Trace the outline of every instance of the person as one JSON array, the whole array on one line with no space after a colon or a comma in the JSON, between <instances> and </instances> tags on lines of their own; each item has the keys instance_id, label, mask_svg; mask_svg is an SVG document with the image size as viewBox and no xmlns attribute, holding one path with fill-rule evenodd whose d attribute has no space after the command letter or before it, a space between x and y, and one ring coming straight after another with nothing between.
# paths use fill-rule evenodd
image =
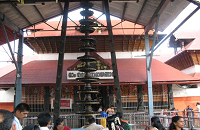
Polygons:
<instances>
[{"instance_id":1,"label":"person","mask_svg":"<svg viewBox=\"0 0 200 130\"><path fill-rule=\"evenodd\" d=\"M19 121L20 120L25 119L23 118L27 117L28 113L29 113L30 109L29 105L25 103L21 103L19 104L15 107L14 112L13 112L15 117L14 118L14 124L16 124L16 130L22 130L22 127Z\"/></svg>"},{"instance_id":2,"label":"person","mask_svg":"<svg viewBox=\"0 0 200 130\"><path fill-rule=\"evenodd\" d=\"M14 122L14 117L13 113L12 113L9 111L2 109L0 111L0 130L16 130L16 125L12 122Z\"/></svg>"},{"instance_id":3,"label":"person","mask_svg":"<svg viewBox=\"0 0 200 130\"><path fill-rule=\"evenodd\" d=\"M197 108L196 112L197 110L197 117L200 118L200 103L198 101L196 104Z\"/></svg>"},{"instance_id":4,"label":"person","mask_svg":"<svg viewBox=\"0 0 200 130\"><path fill-rule=\"evenodd\" d=\"M40 130L39 126L38 126L34 124L31 124L26 126L21 130Z\"/></svg>"},{"instance_id":5,"label":"person","mask_svg":"<svg viewBox=\"0 0 200 130\"><path fill-rule=\"evenodd\" d=\"M101 125L95 123L95 118L92 116L91 115L88 119L89 125L85 130L101 130L105 128Z\"/></svg>"},{"instance_id":6,"label":"person","mask_svg":"<svg viewBox=\"0 0 200 130\"><path fill-rule=\"evenodd\" d=\"M40 113L38 116L37 120L40 127L40 130L49 130L48 127L50 125L51 121L51 115L49 113L43 112L44 113Z\"/></svg>"},{"instance_id":7,"label":"person","mask_svg":"<svg viewBox=\"0 0 200 130\"><path fill-rule=\"evenodd\" d=\"M108 115L112 115L115 114L114 107L114 105L111 105L110 108L107 109L106 112Z\"/></svg>"},{"instance_id":8,"label":"person","mask_svg":"<svg viewBox=\"0 0 200 130\"><path fill-rule=\"evenodd\" d=\"M195 122L194 118L194 114L193 110L190 106L189 104L186 109L185 109L187 113L188 120L192 119L192 123L194 124Z\"/></svg>"},{"instance_id":9,"label":"person","mask_svg":"<svg viewBox=\"0 0 200 130\"><path fill-rule=\"evenodd\" d=\"M169 116L168 109L167 108L163 109L160 115L160 116L164 118L161 118L161 123L162 123L164 127L169 127L169 123L168 114Z\"/></svg>"},{"instance_id":10,"label":"person","mask_svg":"<svg viewBox=\"0 0 200 130\"><path fill-rule=\"evenodd\" d=\"M100 113L102 117L107 117L109 115L106 113L106 109L104 108L103 107L103 111Z\"/></svg>"},{"instance_id":11,"label":"person","mask_svg":"<svg viewBox=\"0 0 200 130\"><path fill-rule=\"evenodd\" d=\"M122 119L123 115L121 112L116 112L116 116L120 118L122 128L125 130L130 130L130 125L129 127L128 121Z\"/></svg>"},{"instance_id":12,"label":"person","mask_svg":"<svg viewBox=\"0 0 200 130\"><path fill-rule=\"evenodd\" d=\"M151 126L154 127L150 130L165 130L164 126L161 124L160 119L156 116L155 116L151 118Z\"/></svg>"},{"instance_id":13,"label":"person","mask_svg":"<svg viewBox=\"0 0 200 130\"><path fill-rule=\"evenodd\" d=\"M56 119L56 122L53 128L53 130L71 130L68 126L64 126L64 119L63 118L60 118Z\"/></svg>"},{"instance_id":14,"label":"person","mask_svg":"<svg viewBox=\"0 0 200 130\"><path fill-rule=\"evenodd\" d=\"M187 113L187 117L192 117L194 115L192 114L193 112L192 113L193 110L190 106L189 104L186 109L185 109Z\"/></svg>"},{"instance_id":15,"label":"person","mask_svg":"<svg viewBox=\"0 0 200 130\"><path fill-rule=\"evenodd\" d=\"M103 108L101 104L98 110L98 112L102 112L103 110Z\"/></svg>"},{"instance_id":16,"label":"person","mask_svg":"<svg viewBox=\"0 0 200 130\"><path fill-rule=\"evenodd\" d=\"M185 125L183 117L179 116L176 116L172 117L172 123L170 125L169 130L183 130L184 125Z\"/></svg>"}]
</instances>

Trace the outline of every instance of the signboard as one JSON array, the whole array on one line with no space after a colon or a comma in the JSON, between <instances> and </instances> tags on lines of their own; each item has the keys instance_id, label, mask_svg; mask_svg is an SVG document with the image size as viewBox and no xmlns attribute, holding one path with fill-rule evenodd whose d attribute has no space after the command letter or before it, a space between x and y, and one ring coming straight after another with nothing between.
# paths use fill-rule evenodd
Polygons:
<instances>
[{"instance_id":1,"label":"signboard","mask_svg":"<svg viewBox=\"0 0 200 130\"><path fill-rule=\"evenodd\" d=\"M60 109L72 109L72 99L66 99L62 98L61 101ZM52 99L51 102L51 108L54 109L54 107L55 99Z\"/></svg>"},{"instance_id":2,"label":"signboard","mask_svg":"<svg viewBox=\"0 0 200 130\"><path fill-rule=\"evenodd\" d=\"M113 70L96 70L98 71L90 72L90 75L95 78L104 79L113 79ZM67 79L70 80L75 80L76 78L80 78L84 77L85 73L83 72L78 71L74 70L76 71L67 71Z\"/></svg>"}]
</instances>

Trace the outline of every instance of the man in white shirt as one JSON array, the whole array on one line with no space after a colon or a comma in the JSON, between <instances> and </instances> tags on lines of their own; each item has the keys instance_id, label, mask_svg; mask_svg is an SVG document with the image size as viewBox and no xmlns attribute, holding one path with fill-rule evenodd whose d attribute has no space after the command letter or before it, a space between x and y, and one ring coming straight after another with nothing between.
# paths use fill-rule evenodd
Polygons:
<instances>
[{"instance_id":1,"label":"man in white shirt","mask_svg":"<svg viewBox=\"0 0 200 130\"><path fill-rule=\"evenodd\" d=\"M101 130L105 128L101 125L96 124L95 122L95 118L91 116L91 117L88 118L88 121L90 125L84 130Z\"/></svg>"},{"instance_id":2,"label":"man in white shirt","mask_svg":"<svg viewBox=\"0 0 200 130\"><path fill-rule=\"evenodd\" d=\"M14 122L14 117L13 113L12 113L9 111L2 109L0 111L0 130L16 130L16 125L12 122Z\"/></svg>"},{"instance_id":3,"label":"man in white shirt","mask_svg":"<svg viewBox=\"0 0 200 130\"><path fill-rule=\"evenodd\" d=\"M37 120L40 126L40 130L49 130L48 127L50 125L51 121L51 115L49 113L43 112L44 113L40 113L38 116Z\"/></svg>"},{"instance_id":4,"label":"man in white shirt","mask_svg":"<svg viewBox=\"0 0 200 130\"><path fill-rule=\"evenodd\" d=\"M25 118L25 116L26 118L28 114L30 110L30 109L29 105L25 103L21 103L17 105L14 110L14 117L15 115L14 119L14 123L16 126L16 130L22 130L22 127L19 121L21 118L21 120Z\"/></svg>"}]
</instances>

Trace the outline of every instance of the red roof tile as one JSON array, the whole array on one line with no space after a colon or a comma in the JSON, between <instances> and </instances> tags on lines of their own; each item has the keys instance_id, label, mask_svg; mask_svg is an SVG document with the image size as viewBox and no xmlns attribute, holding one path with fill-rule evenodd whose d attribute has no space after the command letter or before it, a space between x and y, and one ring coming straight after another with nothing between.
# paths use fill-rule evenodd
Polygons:
<instances>
[{"instance_id":1,"label":"red roof tile","mask_svg":"<svg viewBox=\"0 0 200 130\"><path fill-rule=\"evenodd\" d=\"M37 60L28 63L25 65L23 65L23 71L22 84L25 85L55 85L56 81L57 67L58 61L56 60ZM136 58L134 59L117 59L117 63L120 83L129 83L142 84L146 84L146 59L144 58ZM179 83L188 82L188 83L193 82L200 82L200 80L192 77L176 69L157 60L153 59L152 64L152 79L153 83L175 83L175 84ZM67 80L67 69L75 63L78 61L76 60L66 60L64 61L63 72L63 84L67 84L80 83L75 80ZM0 86L12 85L12 87L15 82L15 75L16 73L17 72L13 71L5 75L0 78ZM105 83L109 84L109 83L113 84L114 80L100 80L97 82L102 84ZM109 59L105 60L111 64L111 60Z\"/></svg>"},{"instance_id":2,"label":"red roof tile","mask_svg":"<svg viewBox=\"0 0 200 130\"><path fill-rule=\"evenodd\" d=\"M6 30L6 31L9 41L14 41L12 40L18 39L18 35L19 36L17 33L15 37L14 32L14 31L10 29L10 28L5 25L4 26ZM3 43L7 43L6 39L4 38L5 36L3 32L3 30L1 26L0 27L0 45L5 44Z\"/></svg>"}]
</instances>

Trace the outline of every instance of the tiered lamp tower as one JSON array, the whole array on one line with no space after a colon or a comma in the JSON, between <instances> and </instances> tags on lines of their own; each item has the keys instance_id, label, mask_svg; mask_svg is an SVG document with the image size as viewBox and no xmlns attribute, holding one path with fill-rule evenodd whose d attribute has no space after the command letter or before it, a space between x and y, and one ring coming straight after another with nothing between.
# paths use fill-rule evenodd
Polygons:
<instances>
[{"instance_id":1,"label":"tiered lamp tower","mask_svg":"<svg viewBox=\"0 0 200 130\"><path fill-rule=\"evenodd\" d=\"M85 37L81 39L80 40L80 41L85 43L84 46L80 47L79 48L80 51L85 52L85 55L77 58L80 61L85 63L84 67L82 67L78 68L78 70L85 73L85 76L82 78L77 78L76 80L80 82L84 82L85 84L84 89L78 91L81 93L85 94L85 96L84 100L77 101L77 104L84 104L84 109L83 111L79 111L76 113L86 117L86 121L88 118L88 116L95 115L99 115L99 113L94 111L92 111L92 109L91 105L94 104L101 104L99 103L101 102L92 100L91 95L91 94L100 92L97 90L92 89L91 82L95 82L99 79L97 78L91 77L90 72L96 71L96 68L92 67L89 63L97 60L94 57L90 56L90 52L92 52L96 50L94 46L93 47L93 43L96 43L96 40L90 37L89 38L89 34L94 32L96 30L93 28L99 25L96 25L94 20L93 19L89 19L89 17L93 15L93 11L89 10L93 5L93 4L87 1L82 3L82 8L84 8L84 10L79 13L84 17L84 18L79 21L81 25L80 27L80 31L81 33L85 33Z\"/></svg>"}]
</instances>

